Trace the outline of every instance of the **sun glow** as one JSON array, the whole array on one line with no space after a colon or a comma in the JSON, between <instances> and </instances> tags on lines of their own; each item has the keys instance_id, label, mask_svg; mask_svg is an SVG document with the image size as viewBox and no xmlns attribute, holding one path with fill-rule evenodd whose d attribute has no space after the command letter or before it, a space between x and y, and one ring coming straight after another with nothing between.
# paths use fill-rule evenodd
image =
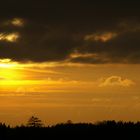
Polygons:
<instances>
[{"instance_id":1,"label":"sun glow","mask_svg":"<svg viewBox=\"0 0 140 140\"><path fill-rule=\"evenodd\" d=\"M12 60L10 59L0 59L0 68L12 68L17 67L18 63L16 62L12 62Z\"/></svg>"},{"instance_id":2,"label":"sun glow","mask_svg":"<svg viewBox=\"0 0 140 140\"><path fill-rule=\"evenodd\" d=\"M4 79L1 81L6 80L12 80L21 78L21 76L17 70L15 69L17 68L19 64L16 62L12 62L11 59L0 59L0 79Z\"/></svg>"}]
</instances>

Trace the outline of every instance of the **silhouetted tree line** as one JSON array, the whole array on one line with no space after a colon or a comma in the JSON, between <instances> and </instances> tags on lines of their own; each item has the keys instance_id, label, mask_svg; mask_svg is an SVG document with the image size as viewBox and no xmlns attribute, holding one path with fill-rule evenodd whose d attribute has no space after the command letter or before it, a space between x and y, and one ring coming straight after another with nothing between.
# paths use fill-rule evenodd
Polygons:
<instances>
[{"instance_id":1,"label":"silhouetted tree line","mask_svg":"<svg viewBox=\"0 0 140 140\"><path fill-rule=\"evenodd\" d=\"M7 139L16 139L20 140L25 139L23 140L40 139L47 140L47 139L51 140L56 139L66 139L64 140L71 139L86 139L84 140L91 139L109 139L113 140L115 139L119 140L120 139L124 139L124 140L128 138L135 139L140 139L140 122L135 122L137 123L131 122L127 122L119 121L117 122L113 120L111 121L104 121L96 123L74 123L70 120L69 119L66 123L62 123L51 126L45 126L39 118L32 116L28 121L26 125L24 125L13 127L9 127L11 126L4 124L6 123L0 123L0 140Z\"/></svg>"}]
</instances>

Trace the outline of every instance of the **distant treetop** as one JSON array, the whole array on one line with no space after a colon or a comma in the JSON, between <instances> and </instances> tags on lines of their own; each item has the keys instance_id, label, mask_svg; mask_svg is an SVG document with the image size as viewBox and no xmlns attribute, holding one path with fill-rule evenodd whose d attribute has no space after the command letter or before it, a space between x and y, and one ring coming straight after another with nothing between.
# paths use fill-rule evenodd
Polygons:
<instances>
[{"instance_id":1,"label":"distant treetop","mask_svg":"<svg viewBox=\"0 0 140 140\"><path fill-rule=\"evenodd\" d=\"M27 126L30 127L42 127L43 125L42 121L37 117L33 116L31 117L30 117L27 123Z\"/></svg>"}]
</instances>

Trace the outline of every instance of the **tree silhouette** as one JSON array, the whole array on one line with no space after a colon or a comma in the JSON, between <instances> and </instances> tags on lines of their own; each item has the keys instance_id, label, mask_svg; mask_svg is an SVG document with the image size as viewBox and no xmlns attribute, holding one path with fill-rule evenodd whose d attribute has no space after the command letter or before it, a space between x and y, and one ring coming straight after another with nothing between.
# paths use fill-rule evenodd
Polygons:
<instances>
[{"instance_id":1,"label":"tree silhouette","mask_svg":"<svg viewBox=\"0 0 140 140\"><path fill-rule=\"evenodd\" d=\"M83 138L87 140L94 139L98 138L96 139L106 139L110 140L114 139L114 137L118 139L124 139L128 137L128 139L132 137L132 139L140 139L140 134L139 136L140 128L140 122L123 122L121 121L117 122L113 120L105 121L100 122L95 124L93 123L72 123L71 125L71 120L69 120L65 123L58 124L51 126L47 126L41 127L42 125L42 121L36 117L33 116L29 118L27 126L20 126L12 127L8 126L4 123L0 123L0 140L2 139L6 139L10 140L12 139L16 140L23 139L29 139L33 140L40 139L62 139L62 140L67 138L72 139L83 139Z\"/></svg>"},{"instance_id":2,"label":"tree silhouette","mask_svg":"<svg viewBox=\"0 0 140 140\"><path fill-rule=\"evenodd\" d=\"M33 117L30 117L27 123L27 126L30 127L42 127L43 125L42 121L37 117L31 116Z\"/></svg>"},{"instance_id":3,"label":"tree silhouette","mask_svg":"<svg viewBox=\"0 0 140 140\"><path fill-rule=\"evenodd\" d=\"M72 124L73 122L71 120L67 120L66 124L67 123L68 124Z\"/></svg>"}]
</instances>

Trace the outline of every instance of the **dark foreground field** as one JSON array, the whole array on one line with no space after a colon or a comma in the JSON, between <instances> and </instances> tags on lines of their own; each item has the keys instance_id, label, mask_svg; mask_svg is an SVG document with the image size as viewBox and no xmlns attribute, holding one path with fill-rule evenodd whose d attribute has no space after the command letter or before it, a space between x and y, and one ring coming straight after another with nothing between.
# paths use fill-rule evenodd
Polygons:
<instances>
[{"instance_id":1,"label":"dark foreground field","mask_svg":"<svg viewBox=\"0 0 140 140\"><path fill-rule=\"evenodd\" d=\"M135 123L129 122L121 122L109 121L105 121L96 124L80 123L75 124L71 123L58 124L54 126L40 127L33 127L21 126L13 128L9 127L11 126L6 126L5 124L1 124L0 127L0 140L7 139L15 139L22 140L22 139L26 140L30 140L35 139L42 140L65 139L65 140L69 139L73 140L76 139L78 140L83 139L87 140L89 139L93 140L96 139L100 139L104 140L105 139L109 139L113 140L115 139L119 140L122 139L127 140L128 138L131 139L135 140L136 139L140 139L140 122Z\"/></svg>"}]
</instances>

